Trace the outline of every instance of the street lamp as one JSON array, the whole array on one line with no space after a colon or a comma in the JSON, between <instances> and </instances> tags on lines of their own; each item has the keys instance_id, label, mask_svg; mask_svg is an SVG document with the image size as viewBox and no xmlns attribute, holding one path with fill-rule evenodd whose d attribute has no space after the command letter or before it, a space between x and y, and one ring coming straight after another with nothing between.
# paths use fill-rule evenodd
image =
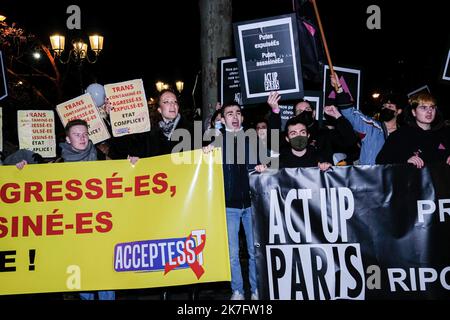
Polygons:
<instances>
[{"instance_id":1,"label":"street lamp","mask_svg":"<svg viewBox=\"0 0 450 320\"><path fill-rule=\"evenodd\" d=\"M159 81L155 83L156 88L158 92L161 92L162 90L166 90L170 88L169 84Z\"/></svg>"},{"instance_id":2,"label":"street lamp","mask_svg":"<svg viewBox=\"0 0 450 320\"><path fill-rule=\"evenodd\" d=\"M177 91L181 94L182 90L183 92L184 86L184 82L182 81L177 81L176 84Z\"/></svg>"},{"instance_id":3,"label":"street lamp","mask_svg":"<svg viewBox=\"0 0 450 320\"><path fill-rule=\"evenodd\" d=\"M160 81L156 82L155 86L156 84L156 87L157 91L160 92L164 89L164 83Z\"/></svg>"},{"instance_id":4,"label":"street lamp","mask_svg":"<svg viewBox=\"0 0 450 320\"><path fill-rule=\"evenodd\" d=\"M161 81L159 81L155 83L156 88L158 92L162 92L160 91L164 90L170 89L171 86L168 84ZM180 93L183 91L184 86L184 82L182 81L178 81L175 83L177 91Z\"/></svg>"},{"instance_id":5,"label":"street lamp","mask_svg":"<svg viewBox=\"0 0 450 320\"><path fill-rule=\"evenodd\" d=\"M92 64L97 62L98 55L99 55L103 48L103 36L95 35L89 36L91 50L94 52L94 57L93 61L89 56L88 51L88 44L80 39L71 41L73 48L69 52L66 60L62 59L62 54L65 48L65 37L58 34L54 35L50 36L51 47L54 52L56 57L58 57L61 63L66 64L72 61L81 63L85 60Z\"/></svg>"}]
</instances>

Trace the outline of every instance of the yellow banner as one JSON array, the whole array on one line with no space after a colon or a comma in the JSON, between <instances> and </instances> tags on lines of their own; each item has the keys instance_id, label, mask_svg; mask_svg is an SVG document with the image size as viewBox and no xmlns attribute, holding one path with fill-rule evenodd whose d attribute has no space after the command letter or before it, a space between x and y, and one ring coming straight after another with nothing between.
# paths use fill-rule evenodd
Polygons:
<instances>
[{"instance_id":1,"label":"yellow banner","mask_svg":"<svg viewBox=\"0 0 450 320\"><path fill-rule=\"evenodd\" d=\"M222 168L212 157L220 158L219 150L214 150L215 154L203 155L200 149L183 155L200 160L193 164L174 165L170 155L139 160L135 166L124 160L32 165L27 165L22 171L13 166L0 166L0 294L77 291L144 288L230 280L230 275Z\"/></svg>"}]
</instances>

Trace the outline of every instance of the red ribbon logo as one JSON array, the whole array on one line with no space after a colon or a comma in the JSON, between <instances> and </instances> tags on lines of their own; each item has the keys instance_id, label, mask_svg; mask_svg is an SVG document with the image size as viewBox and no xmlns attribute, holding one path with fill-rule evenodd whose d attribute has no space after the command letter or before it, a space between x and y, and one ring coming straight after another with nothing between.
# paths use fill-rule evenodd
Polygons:
<instances>
[{"instance_id":1,"label":"red ribbon logo","mask_svg":"<svg viewBox=\"0 0 450 320\"><path fill-rule=\"evenodd\" d=\"M198 280L202 276L204 272L205 272L203 267L201 266L196 258L195 261L191 263L188 263L189 267L193 270ZM201 243L194 248L193 251L196 257L202 252L204 248L206 240L206 235L202 233L201 238ZM180 264L179 262L175 261L176 258L165 264L165 270L164 275L165 275L169 272L178 267ZM192 232L186 239L184 247L184 251L183 251L187 258L187 243L191 238L192 240ZM170 263L175 263L176 264L172 264Z\"/></svg>"}]
</instances>

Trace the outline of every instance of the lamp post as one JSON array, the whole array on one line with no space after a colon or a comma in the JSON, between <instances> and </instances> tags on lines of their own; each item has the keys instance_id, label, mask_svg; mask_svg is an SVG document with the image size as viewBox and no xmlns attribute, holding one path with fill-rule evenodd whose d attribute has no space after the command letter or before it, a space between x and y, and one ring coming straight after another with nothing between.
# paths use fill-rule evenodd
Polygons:
<instances>
[{"instance_id":1,"label":"lamp post","mask_svg":"<svg viewBox=\"0 0 450 320\"><path fill-rule=\"evenodd\" d=\"M51 47L54 52L56 57L58 57L61 63L66 64L70 62L70 61L82 63L86 61L91 64L96 63L99 55L103 49L103 43L104 39L103 36L95 35L89 36L91 50L94 54L94 58L92 60L89 56L88 48L88 44L81 39L73 40L72 43L73 48L70 49L66 60L62 59L62 55L65 49L65 37L58 34L50 36Z\"/></svg>"},{"instance_id":2,"label":"lamp post","mask_svg":"<svg viewBox=\"0 0 450 320\"><path fill-rule=\"evenodd\" d=\"M156 81L156 85L155 83L157 91L160 92L164 89L163 86L164 88L164 83L160 81L158 81L157 83Z\"/></svg>"},{"instance_id":3,"label":"lamp post","mask_svg":"<svg viewBox=\"0 0 450 320\"><path fill-rule=\"evenodd\" d=\"M181 94L182 90L183 92L184 86L184 82L182 81L176 81L176 87L177 91Z\"/></svg>"},{"instance_id":4,"label":"lamp post","mask_svg":"<svg viewBox=\"0 0 450 320\"><path fill-rule=\"evenodd\" d=\"M83 94L82 67L83 63L86 61L90 64L96 63L99 55L103 49L104 37L99 35L93 35L89 36L90 48L93 53L93 58L89 57L92 55L88 49L88 44L81 39L76 39L72 40L72 48L68 51L66 59L63 58L63 53L65 50L65 37L58 34L53 34L50 38L51 47L54 53L55 61L57 57L61 64L67 64L72 61L77 64L79 73L79 79L81 91Z\"/></svg>"},{"instance_id":5,"label":"lamp post","mask_svg":"<svg viewBox=\"0 0 450 320\"><path fill-rule=\"evenodd\" d=\"M172 87L168 84L161 81L157 81L155 84L157 91L160 92L163 90L166 90ZM181 94L181 93L183 90L184 86L184 82L182 81L176 81L175 86L176 86L176 90Z\"/></svg>"}]
</instances>

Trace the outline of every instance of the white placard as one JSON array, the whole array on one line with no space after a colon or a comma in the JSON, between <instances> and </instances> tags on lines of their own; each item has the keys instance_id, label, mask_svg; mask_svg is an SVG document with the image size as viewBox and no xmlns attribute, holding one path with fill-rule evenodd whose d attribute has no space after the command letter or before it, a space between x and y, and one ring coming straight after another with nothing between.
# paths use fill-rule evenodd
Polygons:
<instances>
[{"instance_id":1,"label":"white placard","mask_svg":"<svg viewBox=\"0 0 450 320\"><path fill-rule=\"evenodd\" d=\"M29 150L39 154L45 158L49 158L56 157L55 125L53 111L47 110L19 110L17 116L18 128L19 148Z\"/></svg>"},{"instance_id":2,"label":"white placard","mask_svg":"<svg viewBox=\"0 0 450 320\"><path fill-rule=\"evenodd\" d=\"M137 133L150 131L151 126L148 107L142 79L138 79L112 84L104 85L106 95L111 104L110 118L113 136L116 137Z\"/></svg>"},{"instance_id":3,"label":"white placard","mask_svg":"<svg viewBox=\"0 0 450 320\"><path fill-rule=\"evenodd\" d=\"M77 119L85 120L88 124L88 131L90 140L95 144L101 142L110 138L110 135L102 119L98 110L95 106L91 95L88 93L78 97L57 105L57 111L63 125L66 126L69 121Z\"/></svg>"}]
</instances>

